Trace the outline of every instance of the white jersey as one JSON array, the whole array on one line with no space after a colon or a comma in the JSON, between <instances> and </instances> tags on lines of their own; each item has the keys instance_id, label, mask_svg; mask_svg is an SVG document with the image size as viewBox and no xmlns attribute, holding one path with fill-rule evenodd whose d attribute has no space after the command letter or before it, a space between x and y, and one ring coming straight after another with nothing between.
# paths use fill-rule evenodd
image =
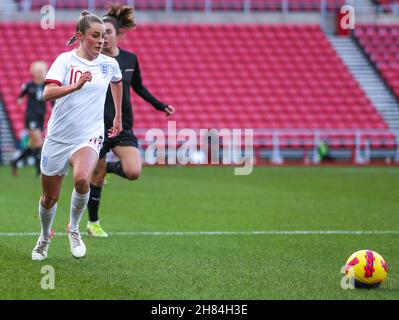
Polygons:
<instances>
[{"instance_id":1,"label":"white jersey","mask_svg":"<svg viewBox=\"0 0 399 320\"><path fill-rule=\"evenodd\" d=\"M46 137L56 142L77 144L89 141L90 139L99 137L104 138L104 106L108 87L110 82L119 82L122 78L118 62L114 58L101 54L95 59L91 61L81 58L76 55L76 48L74 50L60 54L49 69L46 78L45 83L55 83L61 86L66 86L77 82L82 74L87 71L91 71L92 77L91 82L86 82L81 89L56 100L48 125L47 133Z\"/></svg>"}]
</instances>

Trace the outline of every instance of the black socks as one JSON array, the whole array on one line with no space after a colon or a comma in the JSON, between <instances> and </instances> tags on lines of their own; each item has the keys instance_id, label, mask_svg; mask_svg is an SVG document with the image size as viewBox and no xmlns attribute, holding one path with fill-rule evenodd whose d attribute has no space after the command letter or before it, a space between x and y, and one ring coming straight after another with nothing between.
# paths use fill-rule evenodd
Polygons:
<instances>
[{"instance_id":1,"label":"black socks","mask_svg":"<svg viewBox=\"0 0 399 320\"><path fill-rule=\"evenodd\" d=\"M91 184L90 185L90 194L89 201L87 206L89 215L89 221L91 222L95 222L99 220L98 215L99 206L100 202L101 196L102 187L97 187Z\"/></svg>"},{"instance_id":2,"label":"black socks","mask_svg":"<svg viewBox=\"0 0 399 320\"><path fill-rule=\"evenodd\" d=\"M117 162L107 162L106 172L109 173L113 173L120 176L124 178L128 178L127 177L124 172L122 168L121 162L119 161Z\"/></svg>"}]
</instances>

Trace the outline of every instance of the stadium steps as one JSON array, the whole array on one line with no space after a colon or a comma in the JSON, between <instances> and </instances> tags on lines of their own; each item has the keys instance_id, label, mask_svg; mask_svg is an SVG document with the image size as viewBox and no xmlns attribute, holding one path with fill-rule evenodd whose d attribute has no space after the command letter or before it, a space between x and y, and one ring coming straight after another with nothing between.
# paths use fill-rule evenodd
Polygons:
<instances>
[{"instance_id":1,"label":"stadium steps","mask_svg":"<svg viewBox=\"0 0 399 320\"><path fill-rule=\"evenodd\" d=\"M371 0L348 0L344 3L350 5L351 5L355 7L355 12L359 12L364 14L367 13L375 13L377 9L376 6L376 4Z\"/></svg>"},{"instance_id":2,"label":"stadium steps","mask_svg":"<svg viewBox=\"0 0 399 320\"><path fill-rule=\"evenodd\" d=\"M15 0L1 0L0 3L0 21L7 20L11 20L18 16L18 6Z\"/></svg>"},{"instance_id":3,"label":"stadium steps","mask_svg":"<svg viewBox=\"0 0 399 320\"><path fill-rule=\"evenodd\" d=\"M387 123L390 129L395 130L399 130L399 105L397 101L377 71L373 67L356 44L351 38L344 38L337 36L329 36L328 38L331 43L348 68L367 96Z\"/></svg>"},{"instance_id":4,"label":"stadium steps","mask_svg":"<svg viewBox=\"0 0 399 320\"><path fill-rule=\"evenodd\" d=\"M376 10L376 3L372 0L357 0L353 1L353 0L351 1L356 3L354 4L360 5L364 7L369 9L371 13L371 11L375 12ZM348 3L350 3L349 1Z\"/></svg>"},{"instance_id":5,"label":"stadium steps","mask_svg":"<svg viewBox=\"0 0 399 320\"><path fill-rule=\"evenodd\" d=\"M0 163L7 164L9 163L13 156L15 151L15 147L14 138L12 133L11 128L5 113L4 106L0 99Z\"/></svg>"},{"instance_id":6,"label":"stadium steps","mask_svg":"<svg viewBox=\"0 0 399 320\"><path fill-rule=\"evenodd\" d=\"M0 4L0 17L5 16L9 14L13 14L13 13L17 12L18 8L17 3L13 0L2 0Z\"/></svg>"}]
</instances>

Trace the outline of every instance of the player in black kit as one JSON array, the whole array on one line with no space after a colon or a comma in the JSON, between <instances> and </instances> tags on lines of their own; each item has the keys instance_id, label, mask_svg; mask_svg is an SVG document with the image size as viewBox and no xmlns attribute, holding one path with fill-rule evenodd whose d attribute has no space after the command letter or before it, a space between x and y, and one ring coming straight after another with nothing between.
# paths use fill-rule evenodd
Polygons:
<instances>
[{"instance_id":1,"label":"player in black kit","mask_svg":"<svg viewBox=\"0 0 399 320\"><path fill-rule=\"evenodd\" d=\"M27 148L17 158L12 160L11 163L12 175L17 176L17 162L32 155L35 159L36 171L36 175L39 176L40 172L40 161L41 149L43 142L42 132L46 109L46 105L43 99L44 81L47 71L47 64L43 61L37 61L32 63L30 69L33 79L32 81L24 83L22 86L21 91L18 97L18 104L22 104L24 96L28 96L27 106L25 113L25 127L29 132L29 143Z\"/></svg>"},{"instance_id":2,"label":"player in black kit","mask_svg":"<svg viewBox=\"0 0 399 320\"><path fill-rule=\"evenodd\" d=\"M122 34L122 30L127 30L135 27L135 23L133 15L133 9L128 6L124 6L113 4L109 9L103 19L106 25L106 36L102 53L115 58L118 61L123 77L122 118L123 126L123 130L117 137L110 139L105 134L105 140L100 155L100 159L92 177L90 188L90 197L88 205L89 218L87 230L90 235L98 237L108 237L107 233L103 230L99 222L98 214L103 184L106 173L113 173L130 180L135 180L139 178L141 171L141 162L137 139L132 130L133 124L133 116L130 95L130 86L141 97L155 108L160 111L170 115L174 113L174 108L159 101L154 97L142 83L141 75L137 57L134 53L123 50L118 47L118 37ZM110 89L108 89L104 114L105 128L106 132L113 126L112 122L114 118L114 107ZM111 149L121 161L106 163L106 155Z\"/></svg>"}]
</instances>

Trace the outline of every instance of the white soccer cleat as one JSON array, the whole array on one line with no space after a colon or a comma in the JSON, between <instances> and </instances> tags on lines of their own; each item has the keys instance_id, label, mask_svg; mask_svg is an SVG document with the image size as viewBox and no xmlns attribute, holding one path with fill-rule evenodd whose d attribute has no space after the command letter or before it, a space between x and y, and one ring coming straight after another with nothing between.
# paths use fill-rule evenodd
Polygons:
<instances>
[{"instance_id":1,"label":"white soccer cleat","mask_svg":"<svg viewBox=\"0 0 399 320\"><path fill-rule=\"evenodd\" d=\"M47 240L40 236L36 244L36 245L32 251L32 260L36 261L40 261L45 259L47 258L49 243L50 245L50 239Z\"/></svg>"},{"instance_id":2,"label":"white soccer cleat","mask_svg":"<svg viewBox=\"0 0 399 320\"><path fill-rule=\"evenodd\" d=\"M49 245L54 234L54 231L52 227L51 230L51 234L49 239L47 239L47 240L40 235L35 247L32 251L32 260L36 261L40 261L45 259L47 258Z\"/></svg>"},{"instance_id":3,"label":"white soccer cleat","mask_svg":"<svg viewBox=\"0 0 399 320\"><path fill-rule=\"evenodd\" d=\"M69 230L69 224L67 227L67 232L69 239L71 252L73 257L77 258L81 258L85 256L86 252L86 247L82 240L79 232L77 232Z\"/></svg>"}]
</instances>

